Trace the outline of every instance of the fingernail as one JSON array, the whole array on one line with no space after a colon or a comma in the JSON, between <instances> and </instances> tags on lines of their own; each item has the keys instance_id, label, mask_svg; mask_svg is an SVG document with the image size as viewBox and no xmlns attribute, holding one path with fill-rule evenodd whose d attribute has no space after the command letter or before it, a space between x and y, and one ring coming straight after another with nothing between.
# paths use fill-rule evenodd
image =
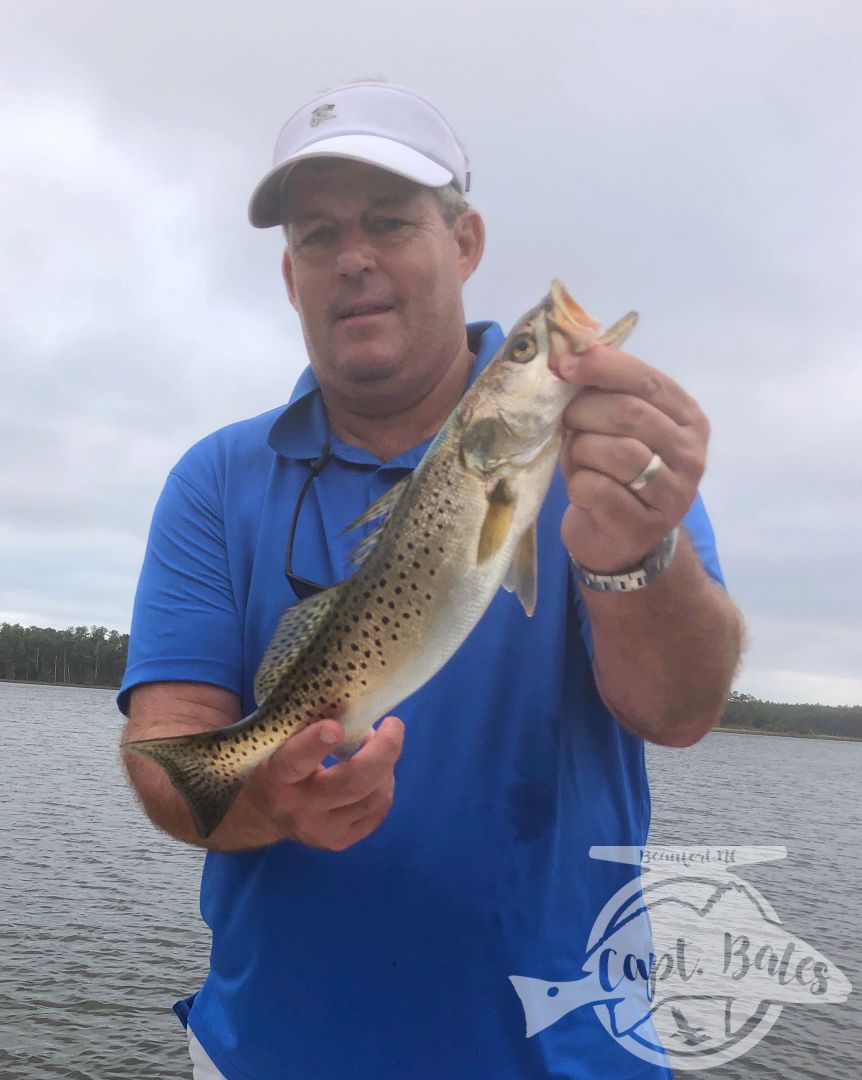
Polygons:
<instances>
[{"instance_id":1,"label":"fingernail","mask_svg":"<svg viewBox=\"0 0 862 1080\"><path fill-rule=\"evenodd\" d=\"M340 740L334 729L324 728L320 734L321 741L328 745L334 745Z\"/></svg>"}]
</instances>

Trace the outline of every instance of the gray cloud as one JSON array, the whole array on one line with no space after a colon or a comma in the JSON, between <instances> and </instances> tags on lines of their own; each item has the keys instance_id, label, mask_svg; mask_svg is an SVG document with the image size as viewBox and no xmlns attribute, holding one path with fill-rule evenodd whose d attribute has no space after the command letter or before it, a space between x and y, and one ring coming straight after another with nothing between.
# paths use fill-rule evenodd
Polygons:
<instances>
[{"instance_id":1,"label":"gray cloud","mask_svg":"<svg viewBox=\"0 0 862 1080\"><path fill-rule=\"evenodd\" d=\"M853 132L862 108L858 47L862 21L856 4L730 3L538 3L526 17L514 2L443 6L420 25L392 3L332 4L323 15L274 3L151 2L146 5L33 3L9 7L0 52L2 244L0 447L0 619L126 626L149 516L166 471L189 444L215 427L284 402L304 361L301 336L278 275L279 237L249 229L244 208L282 122L305 97L346 78L381 74L427 94L446 112L471 150L475 199L490 229L486 262L466 289L469 313L510 323L559 275L588 308L607 321L635 306L643 315L631 350L667 371L699 400L714 423L710 470L704 486L732 593L749 617L752 645L739 686L774 698L861 702L858 550L862 385L859 351L862 211L858 197L860 154Z\"/></svg>"}]
</instances>

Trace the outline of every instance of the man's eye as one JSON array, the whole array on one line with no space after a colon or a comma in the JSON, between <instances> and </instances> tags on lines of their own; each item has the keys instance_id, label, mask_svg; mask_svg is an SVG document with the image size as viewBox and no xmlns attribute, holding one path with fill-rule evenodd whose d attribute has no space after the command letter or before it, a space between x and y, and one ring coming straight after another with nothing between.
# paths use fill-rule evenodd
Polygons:
<instances>
[{"instance_id":1,"label":"man's eye","mask_svg":"<svg viewBox=\"0 0 862 1080\"><path fill-rule=\"evenodd\" d=\"M405 220L396 218L380 218L373 221L373 226L376 231L383 233L395 233L408 224Z\"/></svg>"},{"instance_id":2,"label":"man's eye","mask_svg":"<svg viewBox=\"0 0 862 1080\"><path fill-rule=\"evenodd\" d=\"M301 242L302 246L325 244L331 242L335 237L336 230L330 226L321 226L302 237Z\"/></svg>"}]
</instances>

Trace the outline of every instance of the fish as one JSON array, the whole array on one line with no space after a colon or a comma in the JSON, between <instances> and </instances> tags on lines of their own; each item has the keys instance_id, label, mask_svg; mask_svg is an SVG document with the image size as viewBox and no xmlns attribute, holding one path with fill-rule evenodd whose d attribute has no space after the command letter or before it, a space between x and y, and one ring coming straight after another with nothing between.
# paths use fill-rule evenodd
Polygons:
<instances>
[{"instance_id":1,"label":"fish","mask_svg":"<svg viewBox=\"0 0 862 1080\"><path fill-rule=\"evenodd\" d=\"M563 437L562 413L577 390L559 376L559 359L565 351L582 352L596 343L621 345L634 326L638 315L631 311L605 332L555 280L548 295L517 322L506 340L451 413L416 468L346 528L382 521L353 552L358 568L348 579L285 610L261 661L254 682L256 710L234 724L205 732L125 742L122 749L157 761L189 805L199 835L205 839L217 828L251 771L293 735L320 719L337 718L346 733L334 756L346 761L362 744L377 721L430 679L458 649L482 616L501 585L518 596L528 616L536 603L536 519L552 479Z\"/></svg>"}]
</instances>

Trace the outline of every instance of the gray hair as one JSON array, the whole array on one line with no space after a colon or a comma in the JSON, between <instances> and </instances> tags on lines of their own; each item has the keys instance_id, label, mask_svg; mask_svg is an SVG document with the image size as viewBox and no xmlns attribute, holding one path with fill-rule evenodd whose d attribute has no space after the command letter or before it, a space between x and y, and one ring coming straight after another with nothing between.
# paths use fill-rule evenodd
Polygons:
<instances>
[{"instance_id":1,"label":"gray hair","mask_svg":"<svg viewBox=\"0 0 862 1080\"><path fill-rule=\"evenodd\" d=\"M453 181L442 187L429 187L423 188L431 193L437 203L442 218L445 224L449 229L453 229L460 217L471 208L470 204ZM289 247L290 235L290 225L288 221L284 221L282 226L285 240Z\"/></svg>"}]
</instances>

